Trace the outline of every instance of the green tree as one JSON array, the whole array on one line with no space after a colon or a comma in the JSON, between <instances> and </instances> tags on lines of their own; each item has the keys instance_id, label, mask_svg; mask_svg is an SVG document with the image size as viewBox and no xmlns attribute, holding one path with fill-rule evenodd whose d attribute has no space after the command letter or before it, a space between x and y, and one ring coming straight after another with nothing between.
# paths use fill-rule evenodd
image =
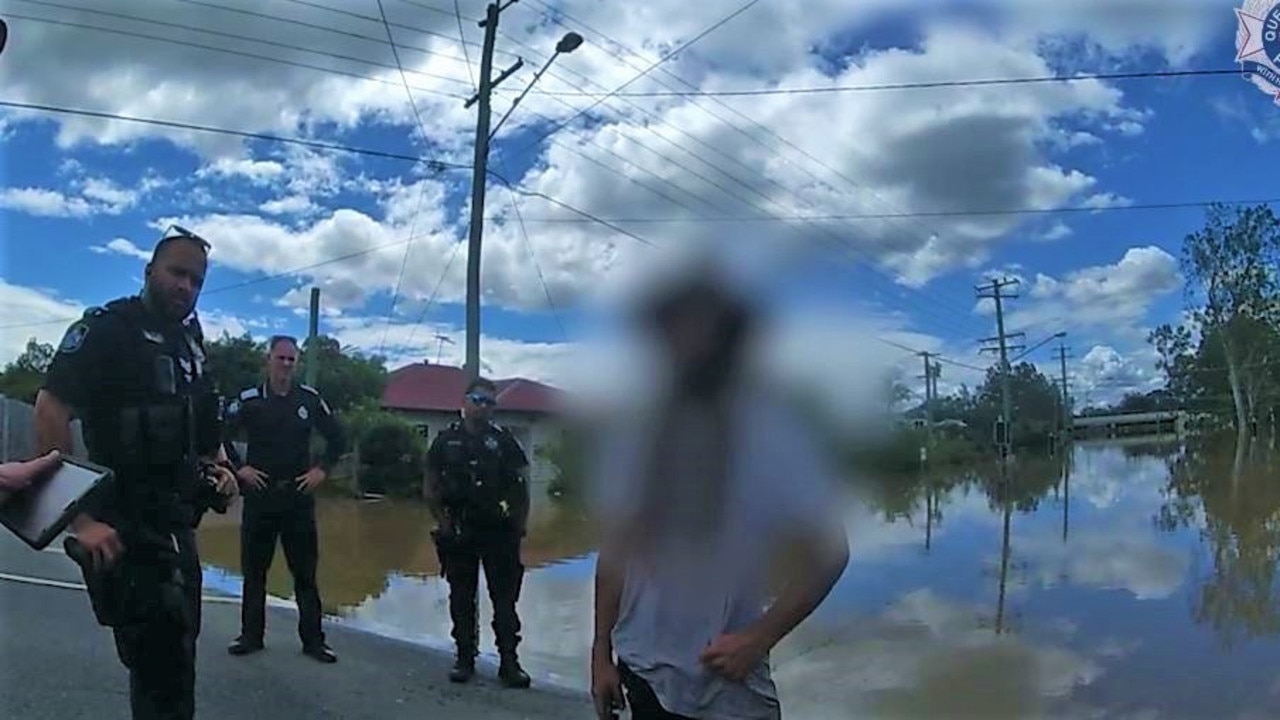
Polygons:
<instances>
[{"instance_id":1,"label":"green tree","mask_svg":"<svg viewBox=\"0 0 1280 720\"><path fill-rule=\"evenodd\" d=\"M260 384L264 379L264 366L266 358L266 350L265 343L255 341L248 333L238 337L234 337L225 332L220 338L206 343L206 354L208 361L210 374L218 391L226 396L233 396L246 388Z\"/></svg>"},{"instance_id":2,"label":"green tree","mask_svg":"<svg viewBox=\"0 0 1280 720\"><path fill-rule=\"evenodd\" d=\"M1014 426L1014 442L1023 444L1042 440L1058 419L1059 407L1058 391L1054 383L1031 363L1023 362L1013 367L1010 373L1009 384ZM1000 416L1002 404L1002 379L999 367L988 368L986 377L975 393L968 417L964 419L970 424L972 431L989 438L996 419Z\"/></svg>"},{"instance_id":3,"label":"green tree","mask_svg":"<svg viewBox=\"0 0 1280 720\"><path fill-rule=\"evenodd\" d=\"M0 374L0 394L24 402L33 403L43 381L44 376L55 354L54 346L39 342L34 338L30 338L22 354L9 363Z\"/></svg>"},{"instance_id":4,"label":"green tree","mask_svg":"<svg viewBox=\"0 0 1280 720\"><path fill-rule=\"evenodd\" d=\"M376 355L367 355L351 347L342 347L336 339L326 336L318 336L316 359L318 366L316 385L335 412L342 412L369 401L380 402L387 380L387 372L384 358ZM304 355L298 371L300 377L305 377L308 361L306 352L309 339L304 345Z\"/></svg>"},{"instance_id":5,"label":"green tree","mask_svg":"<svg viewBox=\"0 0 1280 720\"><path fill-rule=\"evenodd\" d=\"M1280 287L1275 270L1280 260L1280 219L1265 205L1231 210L1221 204L1209 207L1206 227L1184 239L1182 266L1188 282L1188 302L1206 337L1212 336L1221 346L1237 431L1244 433L1265 385L1266 363L1276 355L1274 337L1280 302Z\"/></svg>"}]
</instances>

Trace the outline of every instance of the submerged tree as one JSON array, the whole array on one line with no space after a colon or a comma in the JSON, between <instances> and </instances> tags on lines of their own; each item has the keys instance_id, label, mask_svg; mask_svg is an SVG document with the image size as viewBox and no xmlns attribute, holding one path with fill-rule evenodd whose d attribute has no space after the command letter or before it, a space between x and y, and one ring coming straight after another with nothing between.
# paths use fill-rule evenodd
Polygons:
<instances>
[{"instance_id":1,"label":"submerged tree","mask_svg":"<svg viewBox=\"0 0 1280 720\"><path fill-rule=\"evenodd\" d=\"M1280 283L1275 272L1280 258L1280 219L1266 206L1230 210L1221 204L1210 207L1205 228L1184 238L1182 265L1187 281L1187 298L1193 318L1200 324L1205 339L1213 339L1220 346L1238 433L1245 432L1266 384L1268 364L1275 361L1277 347L1275 330L1280 309ZM1166 334L1160 336L1173 348L1180 339Z\"/></svg>"}]
</instances>

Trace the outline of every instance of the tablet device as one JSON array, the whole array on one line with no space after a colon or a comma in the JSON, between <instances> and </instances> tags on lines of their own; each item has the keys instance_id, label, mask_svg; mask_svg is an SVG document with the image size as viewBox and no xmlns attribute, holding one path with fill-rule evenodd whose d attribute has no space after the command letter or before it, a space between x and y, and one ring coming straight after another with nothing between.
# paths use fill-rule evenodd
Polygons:
<instances>
[{"instance_id":1,"label":"tablet device","mask_svg":"<svg viewBox=\"0 0 1280 720\"><path fill-rule=\"evenodd\" d=\"M10 496L8 500L0 504L0 523L36 550L43 550L70 524L81 501L114 475L111 470L93 463L63 455L61 464L51 477L36 481L30 486Z\"/></svg>"}]
</instances>

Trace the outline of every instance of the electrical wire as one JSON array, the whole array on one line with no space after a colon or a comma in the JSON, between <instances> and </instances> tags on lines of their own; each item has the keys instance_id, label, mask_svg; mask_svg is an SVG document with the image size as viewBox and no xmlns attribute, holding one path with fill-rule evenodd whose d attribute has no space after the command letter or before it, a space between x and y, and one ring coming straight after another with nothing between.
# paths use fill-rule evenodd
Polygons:
<instances>
[{"instance_id":1,"label":"electrical wire","mask_svg":"<svg viewBox=\"0 0 1280 720\"><path fill-rule=\"evenodd\" d=\"M457 22L459 34L459 42L463 50L469 75L473 89L478 89L478 86L469 56L467 46L459 0L454 0L455 16ZM419 3L409 3L415 5Z\"/></svg>"},{"instance_id":2,"label":"electrical wire","mask_svg":"<svg viewBox=\"0 0 1280 720\"><path fill-rule=\"evenodd\" d=\"M1208 200L1101 206L1081 205L1052 208L1018 208L945 211L925 211L889 214L875 213L852 214L747 216L706 218L702 217L616 218L606 218L611 222L619 224L679 224L712 222L719 223L762 223L794 220L812 222L842 222L896 218L931 217L967 217L1116 212L1201 208L1216 205L1234 206L1247 205L1267 205L1280 203L1280 197L1275 198ZM525 220L531 223L578 223L584 221L572 218L532 217Z\"/></svg>"},{"instance_id":3,"label":"electrical wire","mask_svg":"<svg viewBox=\"0 0 1280 720\"><path fill-rule=\"evenodd\" d=\"M416 163L423 162L422 158L400 153L357 147L334 143L215 127L183 122L132 116L118 113L0 100L0 107L59 114L65 114L149 125L232 136L261 141L295 145L305 147ZM426 160L428 166L434 169L470 170L473 166L435 160Z\"/></svg>"},{"instance_id":4,"label":"electrical wire","mask_svg":"<svg viewBox=\"0 0 1280 720\"><path fill-rule=\"evenodd\" d=\"M376 0L390 46L406 92L407 98L415 118L425 147L430 144L430 139L408 82L383 5L382 0ZM378 352L381 355L390 327L407 263L412 247L412 241L406 247L392 295L391 302ZM418 221L426 195L427 182L419 182L419 192L417 204L410 227L410 237L412 237Z\"/></svg>"},{"instance_id":5,"label":"electrical wire","mask_svg":"<svg viewBox=\"0 0 1280 720\"><path fill-rule=\"evenodd\" d=\"M291 66L378 83L398 85L396 82L364 75L262 55L197 43L161 37L123 30L43 18L39 18L13 13L6 13L7 18L107 33L171 44L279 64ZM420 91L449 98L465 100L464 96L428 88L414 88Z\"/></svg>"},{"instance_id":6,"label":"electrical wire","mask_svg":"<svg viewBox=\"0 0 1280 720\"><path fill-rule=\"evenodd\" d=\"M701 90L681 91L658 91L618 93L617 97L649 98L672 97L739 97L820 94L993 86L1100 81L1147 79L1169 79L1195 77L1240 76L1243 72L1238 68L1201 69L1115 73L1083 73L1072 76L1055 75L1024 77L948 80L902 83L827 86L792 88L767 88L708 91ZM584 97L589 93L549 92L545 94L567 97Z\"/></svg>"},{"instance_id":7,"label":"electrical wire","mask_svg":"<svg viewBox=\"0 0 1280 720\"><path fill-rule=\"evenodd\" d=\"M205 34L299 52L308 53L341 60L395 70L399 67L367 59L338 54L290 44L274 40L268 40L138 16L90 8L71 6L45 0L16 0L24 3L101 15L127 21L150 24L189 32ZM457 78L420 71L407 71L414 74L441 80L465 85L466 81ZM229 10L237 10L192 0L178 0L176 1ZM265 14L240 11L260 17ZM364 39L361 35L342 33ZM377 80L366 75L365 79Z\"/></svg>"},{"instance_id":8,"label":"electrical wire","mask_svg":"<svg viewBox=\"0 0 1280 720\"><path fill-rule=\"evenodd\" d=\"M584 115L620 91L643 78L663 64L757 4L761 0L750 0L736 10L705 29L691 39L661 57L632 78L616 88L607 95L597 100L567 120L554 126L549 130L532 139L525 147L535 144Z\"/></svg>"}]
</instances>

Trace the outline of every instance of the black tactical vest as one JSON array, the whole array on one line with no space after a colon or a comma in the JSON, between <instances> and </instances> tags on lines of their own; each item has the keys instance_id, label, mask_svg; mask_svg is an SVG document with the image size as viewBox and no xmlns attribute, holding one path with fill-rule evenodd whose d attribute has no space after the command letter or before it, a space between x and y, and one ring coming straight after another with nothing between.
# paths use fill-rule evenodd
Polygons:
<instances>
[{"instance_id":1,"label":"black tactical vest","mask_svg":"<svg viewBox=\"0 0 1280 720\"><path fill-rule=\"evenodd\" d=\"M181 514L183 501L195 495L197 482L195 460L200 448L217 447L220 403L204 370L204 355L198 321L165 330L161 324L149 317L138 297L113 301L94 313L112 315L109 321L124 332L111 332L118 340L108 364L99 370L103 381L86 413L84 432L91 458L115 470L123 511L131 513L150 507L158 511L159 519Z\"/></svg>"}]
</instances>

